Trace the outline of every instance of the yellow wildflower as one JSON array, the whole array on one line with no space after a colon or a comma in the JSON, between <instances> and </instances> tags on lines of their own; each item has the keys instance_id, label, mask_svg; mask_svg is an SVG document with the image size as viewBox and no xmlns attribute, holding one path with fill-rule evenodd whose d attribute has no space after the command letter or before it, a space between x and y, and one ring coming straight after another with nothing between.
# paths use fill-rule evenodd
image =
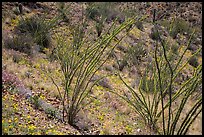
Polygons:
<instances>
[{"instance_id":1,"label":"yellow wildflower","mask_svg":"<svg viewBox=\"0 0 204 137\"><path fill-rule=\"evenodd\" d=\"M13 128L13 125L9 125L9 128Z\"/></svg>"},{"instance_id":2,"label":"yellow wildflower","mask_svg":"<svg viewBox=\"0 0 204 137\"><path fill-rule=\"evenodd\" d=\"M14 121L17 122L18 120L18 118L14 118Z\"/></svg>"},{"instance_id":3,"label":"yellow wildflower","mask_svg":"<svg viewBox=\"0 0 204 137\"><path fill-rule=\"evenodd\" d=\"M29 125L28 129L31 130L33 130L37 128L33 125Z\"/></svg>"},{"instance_id":4,"label":"yellow wildflower","mask_svg":"<svg viewBox=\"0 0 204 137\"><path fill-rule=\"evenodd\" d=\"M41 100L42 99L44 99L46 98L42 95L40 95Z\"/></svg>"}]
</instances>

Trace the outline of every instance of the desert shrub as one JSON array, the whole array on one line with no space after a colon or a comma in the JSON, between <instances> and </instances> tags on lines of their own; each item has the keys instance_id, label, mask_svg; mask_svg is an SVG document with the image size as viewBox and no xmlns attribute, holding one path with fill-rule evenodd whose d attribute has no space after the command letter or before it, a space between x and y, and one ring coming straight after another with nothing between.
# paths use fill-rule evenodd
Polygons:
<instances>
[{"instance_id":1,"label":"desert shrub","mask_svg":"<svg viewBox=\"0 0 204 137\"><path fill-rule=\"evenodd\" d=\"M177 54L178 54L179 45L175 44L174 43L171 47L171 49L172 53Z\"/></svg>"},{"instance_id":2,"label":"desert shrub","mask_svg":"<svg viewBox=\"0 0 204 137\"><path fill-rule=\"evenodd\" d=\"M99 21L100 19L101 18L105 20L107 21L105 22L111 22L115 20L116 18L118 22L121 23L125 21L125 17L124 16L116 7L116 3L112 2L106 3L108 2L92 2L94 3L90 3L86 9L86 16L90 19L94 20L95 21Z\"/></svg>"},{"instance_id":3,"label":"desert shrub","mask_svg":"<svg viewBox=\"0 0 204 137\"><path fill-rule=\"evenodd\" d=\"M21 35L15 35L12 37L8 37L4 39L4 47L8 49L11 49L25 53L29 55L32 55L33 53L33 49L37 46L34 42L33 37L32 39L31 35L27 34L23 34Z\"/></svg>"},{"instance_id":4,"label":"desert shrub","mask_svg":"<svg viewBox=\"0 0 204 137\"><path fill-rule=\"evenodd\" d=\"M142 58L146 56L146 52L147 52L143 45L143 43L139 43L134 45L133 45L128 49L127 53L126 53L124 58L127 59L128 63L128 64L133 65L139 65L140 61L141 63Z\"/></svg>"},{"instance_id":5,"label":"desert shrub","mask_svg":"<svg viewBox=\"0 0 204 137\"><path fill-rule=\"evenodd\" d=\"M159 34L154 26L151 30L150 38L152 38L154 40L158 41L159 39Z\"/></svg>"},{"instance_id":6,"label":"desert shrub","mask_svg":"<svg viewBox=\"0 0 204 137\"><path fill-rule=\"evenodd\" d=\"M30 100L32 104L33 104L35 109L38 109L40 106L39 100L39 96L37 95L35 95L31 97Z\"/></svg>"},{"instance_id":7,"label":"desert shrub","mask_svg":"<svg viewBox=\"0 0 204 137\"><path fill-rule=\"evenodd\" d=\"M188 61L182 62L188 46L190 45L192 37L195 32L195 30L191 36L187 46L177 61L175 66L172 65L168 58L169 53L164 46L168 46L162 38L158 35L158 40L161 44L160 47L157 43L154 53L154 65L152 71L152 76L148 77L149 66L145 69L146 73L145 73L140 81L139 87L139 91L136 91L127 84L120 75L121 74L117 73L119 77L129 90L129 93L133 96L129 97L124 95L121 95L113 91L109 91L119 96L123 99L130 105L134 108L134 109L141 117L149 127L159 134L170 135L178 134L179 135L183 135L187 133L190 127L195 120L202 111L202 95L200 94L196 101L189 107L187 112L183 112L184 108L188 103L188 101L195 90L201 84L202 78L202 65L198 65L193 71L193 76L186 80L182 81L181 86L177 87L175 79L180 76L178 74L184 70L188 63ZM162 55L158 55L158 49L160 48L163 50ZM200 52L202 48L200 48L191 56L194 56ZM177 106L173 107L173 102L179 102ZM150 100L150 92L154 96ZM156 28L158 33L157 26ZM149 81L151 78L151 82ZM161 126L160 124L161 119ZM161 106L161 108L158 107Z\"/></svg>"},{"instance_id":8,"label":"desert shrub","mask_svg":"<svg viewBox=\"0 0 204 137\"><path fill-rule=\"evenodd\" d=\"M46 108L45 111L49 119L50 118L54 118L56 115L56 110L52 108Z\"/></svg>"},{"instance_id":9,"label":"desert shrub","mask_svg":"<svg viewBox=\"0 0 204 137\"><path fill-rule=\"evenodd\" d=\"M98 8L94 6L94 3L93 3L89 4L89 5L86 9L86 15L89 19L96 20L97 17L100 16L100 13L98 9L96 9Z\"/></svg>"},{"instance_id":10,"label":"desert shrub","mask_svg":"<svg viewBox=\"0 0 204 137\"><path fill-rule=\"evenodd\" d=\"M25 18L21 18L21 19L15 29L21 33L24 33L24 35L29 34L33 37L35 43L40 46L40 51L43 52L44 48L50 48L52 44L51 43L50 31L56 26L58 21L61 17L59 16L53 18L48 21L46 21L46 18L42 16L42 17L37 16L28 17L24 19Z\"/></svg>"},{"instance_id":11,"label":"desert shrub","mask_svg":"<svg viewBox=\"0 0 204 137\"><path fill-rule=\"evenodd\" d=\"M142 21L136 21L136 23L135 23L137 28L142 31L144 30L143 23Z\"/></svg>"},{"instance_id":12,"label":"desert shrub","mask_svg":"<svg viewBox=\"0 0 204 137\"><path fill-rule=\"evenodd\" d=\"M108 12L108 8L106 3L91 3L86 9L86 15L88 19L91 19L95 21L95 26L97 33L97 35L99 38L102 32L104 27L104 23Z\"/></svg>"},{"instance_id":13,"label":"desert shrub","mask_svg":"<svg viewBox=\"0 0 204 137\"><path fill-rule=\"evenodd\" d=\"M104 16L102 17L107 17L110 11L110 10L115 8L113 3L101 2L92 2L94 3L90 3L86 9L86 15L88 18L93 20L96 21L99 19L97 18Z\"/></svg>"},{"instance_id":14,"label":"desert shrub","mask_svg":"<svg viewBox=\"0 0 204 137\"><path fill-rule=\"evenodd\" d=\"M197 28L198 27L192 26L189 24L190 23L180 18L175 18L171 21L166 20L158 21L160 25L164 26L168 31L171 37L175 39L176 38L178 33L187 35L188 38L190 38L190 34L192 34L194 28L195 30L196 28L196 35L195 33L192 39L195 39L196 36L199 31Z\"/></svg>"},{"instance_id":15,"label":"desert shrub","mask_svg":"<svg viewBox=\"0 0 204 137\"><path fill-rule=\"evenodd\" d=\"M199 66L198 60L196 56L192 56L194 57L191 57L188 61L189 64L194 67L197 68L198 64Z\"/></svg>"},{"instance_id":16,"label":"desert shrub","mask_svg":"<svg viewBox=\"0 0 204 137\"><path fill-rule=\"evenodd\" d=\"M124 67L128 65L128 63L126 59L122 59L124 60L120 60L118 61L119 65L119 69L121 72L124 68Z\"/></svg>"},{"instance_id":17,"label":"desert shrub","mask_svg":"<svg viewBox=\"0 0 204 137\"><path fill-rule=\"evenodd\" d=\"M176 18L172 24L172 29L170 31L170 36L172 36L172 38L176 38L176 37L178 33L185 34L183 33L191 34L192 32L191 25L190 27L189 22L188 24L185 20L177 18L177 20Z\"/></svg>"},{"instance_id":18,"label":"desert shrub","mask_svg":"<svg viewBox=\"0 0 204 137\"><path fill-rule=\"evenodd\" d=\"M59 13L59 16L61 16L63 21L68 22L69 24L70 21L68 17L69 11L69 9L70 5L66 5L65 2L61 2L57 3L57 9Z\"/></svg>"}]
</instances>

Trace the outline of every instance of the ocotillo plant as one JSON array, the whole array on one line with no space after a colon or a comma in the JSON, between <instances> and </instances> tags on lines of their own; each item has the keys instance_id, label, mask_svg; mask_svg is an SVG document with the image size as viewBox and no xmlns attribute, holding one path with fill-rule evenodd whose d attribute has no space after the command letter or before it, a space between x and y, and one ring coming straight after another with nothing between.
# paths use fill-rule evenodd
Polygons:
<instances>
[{"instance_id":1,"label":"ocotillo plant","mask_svg":"<svg viewBox=\"0 0 204 137\"><path fill-rule=\"evenodd\" d=\"M71 39L65 39L57 34L56 38L57 44L56 50L56 54L59 61L61 65L61 69L63 73L64 88L64 92L61 94L57 85L53 78L52 81L56 85L59 92L63 107L63 117L65 121L65 112L66 114L67 121L70 125L75 126L75 119L80 109L84 107L91 102L87 102L87 104L83 104L83 101L88 98L90 92L93 87L100 79L91 84L91 79L98 70L106 61L111 52L121 40L125 37L127 33L125 33L118 41L113 44L111 42L117 34L118 34L122 31L129 25L134 23L134 19L130 19L125 22L118 26L117 27L116 21L111 25L109 29L105 32L95 41L88 41L87 37L91 34L83 35L79 35L81 30L83 30L83 25L79 24L76 28L72 28L72 32L70 33Z\"/></svg>"},{"instance_id":2,"label":"ocotillo plant","mask_svg":"<svg viewBox=\"0 0 204 137\"><path fill-rule=\"evenodd\" d=\"M198 99L191 107L188 112L184 115L182 112L188 103L190 97L195 91L196 87L198 87L202 80L202 65L199 65L194 69L193 76L187 80L182 82L178 88L176 85L176 80L179 76L178 74L182 72L187 65L190 58L186 61L184 61L184 56L191 42L194 32L191 36L186 47L179 58L174 67L173 66L168 58L168 54L166 50L167 42L162 39L158 30L157 26L155 25L158 34L158 39L154 53L154 64L152 72L152 75L149 79L148 72L151 71L147 66L145 74L140 81L138 90L134 89L125 82L118 72L118 75L123 82L129 90L128 92L132 95L131 98L129 96L121 95L113 91L109 91L116 94L126 101L143 119L150 127L152 129L158 133L158 134L171 135L177 134L180 135L186 134L189 128L194 121L202 111L202 95L200 95ZM200 52L202 48L200 48L191 56L194 56ZM158 56L158 50L162 51L163 56ZM179 101L179 104L174 108L172 104ZM183 120L182 115L185 116ZM161 121L162 125L160 126L160 122Z\"/></svg>"}]
</instances>

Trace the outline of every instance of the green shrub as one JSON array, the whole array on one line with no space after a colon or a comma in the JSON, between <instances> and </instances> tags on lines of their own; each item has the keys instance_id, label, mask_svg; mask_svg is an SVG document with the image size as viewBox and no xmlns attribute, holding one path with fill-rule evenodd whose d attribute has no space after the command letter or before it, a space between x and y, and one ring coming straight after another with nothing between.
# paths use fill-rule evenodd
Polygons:
<instances>
[{"instance_id":1,"label":"green shrub","mask_svg":"<svg viewBox=\"0 0 204 137\"><path fill-rule=\"evenodd\" d=\"M176 38L178 33L182 34L187 33L187 36L190 36L191 33L192 35L193 29L196 29L196 27L192 26L186 21L180 18L176 18L171 22L167 20L165 20L159 21L159 24L167 28L168 31L171 37L175 39ZM195 36L194 34L193 38L193 40Z\"/></svg>"},{"instance_id":2,"label":"green shrub","mask_svg":"<svg viewBox=\"0 0 204 137\"><path fill-rule=\"evenodd\" d=\"M33 38L28 34L24 34L20 35L16 35L12 37L8 37L4 39L4 47L8 49L11 49L25 53L29 55L32 55L35 47L37 46L34 42Z\"/></svg>"},{"instance_id":3,"label":"green shrub","mask_svg":"<svg viewBox=\"0 0 204 137\"><path fill-rule=\"evenodd\" d=\"M40 46L40 51L43 52L44 48L50 48L52 44L51 43L50 31L57 25L57 21L61 18L58 16L53 18L48 21L46 21L46 18L42 16L43 17L33 16L29 18L21 18L18 25L16 26L16 30L21 32L22 33L27 34L31 34L31 35L33 38L35 43ZM20 35L22 35L21 33Z\"/></svg>"},{"instance_id":4,"label":"green shrub","mask_svg":"<svg viewBox=\"0 0 204 137\"><path fill-rule=\"evenodd\" d=\"M40 106L39 100L39 96L38 95L34 95L34 96L30 98L31 103L33 104L35 109L38 109Z\"/></svg>"},{"instance_id":5,"label":"green shrub","mask_svg":"<svg viewBox=\"0 0 204 137\"><path fill-rule=\"evenodd\" d=\"M87 18L91 19L95 21L97 21L99 17L105 18L109 16L110 13L113 13L110 11L114 11L113 10L115 11L115 8L116 8L114 3L110 2L111 3L103 2L92 2L94 3L90 3L87 7L86 10L86 14Z\"/></svg>"},{"instance_id":6,"label":"green shrub","mask_svg":"<svg viewBox=\"0 0 204 137\"><path fill-rule=\"evenodd\" d=\"M172 53L177 54L178 54L179 45L175 44L174 43L171 47L171 49Z\"/></svg>"},{"instance_id":7,"label":"green shrub","mask_svg":"<svg viewBox=\"0 0 204 137\"><path fill-rule=\"evenodd\" d=\"M188 61L189 64L194 67L197 68L198 64L199 66L198 60L196 56L192 56L194 57L191 57Z\"/></svg>"},{"instance_id":8,"label":"green shrub","mask_svg":"<svg viewBox=\"0 0 204 137\"><path fill-rule=\"evenodd\" d=\"M86 15L89 19L96 20L97 20L97 16L98 18L101 14L99 11L98 6L96 7L94 3L93 3L89 4L89 5L86 9Z\"/></svg>"},{"instance_id":9,"label":"green shrub","mask_svg":"<svg viewBox=\"0 0 204 137\"><path fill-rule=\"evenodd\" d=\"M136 21L136 23L135 23L137 28L142 31L144 30L143 23L142 21Z\"/></svg>"},{"instance_id":10,"label":"green shrub","mask_svg":"<svg viewBox=\"0 0 204 137\"><path fill-rule=\"evenodd\" d=\"M177 20L176 18L172 25L172 29L170 31L170 36L172 36L172 38L176 38L176 37L178 33L185 34L183 33L191 34L192 32L191 25L190 27L189 22L188 24L185 20L177 18Z\"/></svg>"},{"instance_id":11,"label":"green shrub","mask_svg":"<svg viewBox=\"0 0 204 137\"><path fill-rule=\"evenodd\" d=\"M154 26L151 30L150 38L152 38L154 40L158 41L159 39L159 34L156 30Z\"/></svg>"},{"instance_id":12,"label":"green shrub","mask_svg":"<svg viewBox=\"0 0 204 137\"><path fill-rule=\"evenodd\" d=\"M141 63L142 58L146 56L146 52L147 52L143 45L143 43L138 43L137 45L133 45L128 49L127 53L126 53L124 58L128 61L128 64L133 65L139 65L140 61Z\"/></svg>"},{"instance_id":13,"label":"green shrub","mask_svg":"<svg viewBox=\"0 0 204 137\"><path fill-rule=\"evenodd\" d=\"M68 6L64 4L66 3L64 2L59 2L57 6L59 6L57 8L59 9L57 9L59 13L59 16L61 16L63 21L68 22L69 24L70 21L68 17L69 10L68 10L70 6L69 4Z\"/></svg>"},{"instance_id":14,"label":"green shrub","mask_svg":"<svg viewBox=\"0 0 204 137\"><path fill-rule=\"evenodd\" d=\"M50 118L54 118L56 115L57 114L55 109L51 108L46 108L45 111L49 119Z\"/></svg>"}]
</instances>

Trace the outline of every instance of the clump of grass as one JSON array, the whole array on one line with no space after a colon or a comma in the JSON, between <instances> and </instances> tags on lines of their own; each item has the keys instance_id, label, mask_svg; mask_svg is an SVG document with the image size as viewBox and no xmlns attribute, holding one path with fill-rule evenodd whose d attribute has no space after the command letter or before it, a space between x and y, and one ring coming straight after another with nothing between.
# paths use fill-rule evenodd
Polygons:
<instances>
[{"instance_id":1,"label":"clump of grass","mask_svg":"<svg viewBox=\"0 0 204 137\"><path fill-rule=\"evenodd\" d=\"M147 52L145 48L144 47L143 43L138 43L137 45L133 45L129 48L128 49L127 53L126 53L125 57L130 65L139 65L141 63L142 59L142 58L146 56L146 52Z\"/></svg>"},{"instance_id":2,"label":"clump of grass","mask_svg":"<svg viewBox=\"0 0 204 137\"><path fill-rule=\"evenodd\" d=\"M171 47L172 54L173 52L176 56L178 53L179 45L175 44L174 43Z\"/></svg>"},{"instance_id":3,"label":"clump of grass","mask_svg":"<svg viewBox=\"0 0 204 137\"><path fill-rule=\"evenodd\" d=\"M150 38L152 38L154 40L158 41L159 39L159 33L157 32L155 27L154 26L151 30Z\"/></svg>"},{"instance_id":4,"label":"clump of grass","mask_svg":"<svg viewBox=\"0 0 204 137\"><path fill-rule=\"evenodd\" d=\"M135 23L137 28L142 31L144 30L143 23L142 21L136 21L136 23Z\"/></svg>"},{"instance_id":5,"label":"clump of grass","mask_svg":"<svg viewBox=\"0 0 204 137\"><path fill-rule=\"evenodd\" d=\"M175 39L176 38L178 33L182 34L187 33L185 34L190 35L193 31L192 26L190 26L190 24L184 20L180 18L175 18L172 22L165 20L162 22L161 23L163 26L167 28L168 31L169 29L169 33L171 37Z\"/></svg>"},{"instance_id":6,"label":"clump of grass","mask_svg":"<svg viewBox=\"0 0 204 137\"><path fill-rule=\"evenodd\" d=\"M53 28L57 26L58 20L62 17L58 16L53 18L48 21L46 21L46 18L42 16L43 17L40 17L36 15L36 16L29 17L25 18L21 18L18 24L15 29L21 33L26 33L23 35L27 35L30 34L32 36L33 40L36 44L40 46L40 51L43 52L44 48L50 48L52 46L51 41L50 33Z\"/></svg>"},{"instance_id":7,"label":"clump of grass","mask_svg":"<svg viewBox=\"0 0 204 137\"><path fill-rule=\"evenodd\" d=\"M196 56L192 56L194 57L191 57L188 61L189 64L194 67L197 68L199 64L198 61L198 60Z\"/></svg>"},{"instance_id":8,"label":"clump of grass","mask_svg":"<svg viewBox=\"0 0 204 137\"><path fill-rule=\"evenodd\" d=\"M57 8L59 9L57 9L64 22L68 22L69 24L70 21L68 17L69 10L68 12L68 10L70 5L67 6L65 3L66 2L59 2L57 6L59 6Z\"/></svg>"},{"instance_id":9,"label":"clump of grass","mask_svg":"<svg viewBox=\"0 0 204 137\"><path fill-rule=\"evenodd\" d=\"M34 95L34 96L30 98L32 103L33 104L35 109L38 109L40 107L39 100L39 96L38 95Z\"/></svg>"}]
</instances>

